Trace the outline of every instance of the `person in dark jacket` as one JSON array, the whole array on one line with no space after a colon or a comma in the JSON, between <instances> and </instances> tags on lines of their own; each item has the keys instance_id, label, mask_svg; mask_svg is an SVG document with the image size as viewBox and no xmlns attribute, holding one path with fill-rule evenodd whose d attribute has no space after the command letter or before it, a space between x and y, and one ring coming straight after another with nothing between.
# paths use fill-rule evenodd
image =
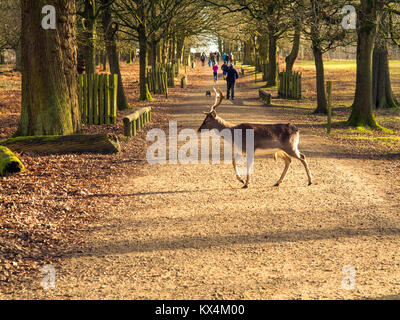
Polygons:
<instances>
[{"instance_id":1,"label":"person in dark jacket","mask_svg":"<svg viewBox=\"0 0 400 320\"><path fill-rule=\"evenodd\" d=\"M226 71L227 75L226 74L227 88L227 97L225 98L229 99L231 95L231 99L234 100L234 89L236 80L239 78L239 74L237 70L235 69L233 65L231 65L227 67Z\"/></svg>"}]
</instances>

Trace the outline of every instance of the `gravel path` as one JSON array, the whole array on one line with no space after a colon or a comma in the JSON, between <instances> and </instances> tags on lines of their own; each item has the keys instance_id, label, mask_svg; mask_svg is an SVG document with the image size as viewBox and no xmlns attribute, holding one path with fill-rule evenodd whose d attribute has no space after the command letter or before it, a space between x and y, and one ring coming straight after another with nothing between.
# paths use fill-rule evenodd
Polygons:
<instances>
[{"instance_id":1,"label":"gravel path","mask_svg":"<svg viewBox=\"0 0 400 320\"><path fill-rule=\"evenodd\" d=\"M395 192L395 181L390 174L384 172L378 161L342 157L340 150L301 129L300 149L307 157L316 183L309 187L304 169L299 161L294 160L282 185L278 188L273 187L284 167L282 160L275 164L271 156L261 156L256 159L255 172L249 189L241 190L231 165L145 165L145 176L127 178L125 194L121 194L121 205L100 221L82 250L63 258L57 269L57 290L45 292L41 289L39 280L23 293L19 293L19 298L130 299L303 299L376 298L395 297L400 292L399 199ZM270 123L287 121L277 111L272 112L259 101L257 90L243 79L237 88L237 98L234 102L224 101L218 111L223 118L234 123L247 122ZM188 88L185 100L170 109L180 128L198 128L203 119L202 111L207 111L214 98L205 97L205 91L212 88L212 76L208 68L198 67L202 85ZM355 268L355 286L353 290L344 290L342 268L349 265Z\"/></svg>"}]
</instances>

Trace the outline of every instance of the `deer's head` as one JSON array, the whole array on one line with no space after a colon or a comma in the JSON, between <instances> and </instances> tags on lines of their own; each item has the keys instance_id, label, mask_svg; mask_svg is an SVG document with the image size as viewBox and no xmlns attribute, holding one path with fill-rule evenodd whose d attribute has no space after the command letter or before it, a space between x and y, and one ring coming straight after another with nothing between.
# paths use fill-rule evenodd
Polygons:
<instances>
[{"instance_id":1,"label":"deer's head","mask_svg":"<svg viewBox=\"0 0 400 320\"><path fill-rule=\"evenodd\" d=\"M222 102L225 97L220 89L214 89L216 95L216 99L214 104L211 108L209 112L203 112L206 116L202 124L198 130L198 132L202 132L200 131L206 129L210 130L215 128L218 123L216 119L217 115L216 113L216 109Z\"/></svg>"}]
</instances>

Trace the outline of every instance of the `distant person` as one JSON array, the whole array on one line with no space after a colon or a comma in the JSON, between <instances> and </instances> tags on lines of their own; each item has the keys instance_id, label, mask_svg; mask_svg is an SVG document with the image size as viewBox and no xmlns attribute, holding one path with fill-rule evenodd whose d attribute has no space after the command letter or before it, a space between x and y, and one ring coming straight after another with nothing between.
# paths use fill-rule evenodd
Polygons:
<instances>
[{"instance_id":1,"label":"distant person","mask_svg":"<svg viewBox=\"0 0 400 320\"><path fill-rule=\"evenodd\" d=\"M234 62L234 57L232 52L230 55L230 63L233 64Z\"/></svg>"},{"instance_id":2,"label":"distant person","mask_svg":"<svg viewBox=\"0 0 400 320\"><path fill-rule=\"evenodd\" d=\"M228 101L230 98L230 96L233 101L234 99L234 89L236 80L239 78L239 74L232 64L227 68L226 82L227 80L227 97Z\"/></svg>"},{"instance_id":3,"label":"distant person","mask_svg":"<svg viewBox=\"0 0 400 320\"><path fill-rule=\"evenodd\" d=\"M227 71L228 65L227 66L226 62L225 60L222 66L221 65L221 69L223 72L223 79L226 80Z\"/></svg>"},{"instance_id":4,"label":"distant person","mask_svg":"<svg viewBox=\"0 0 400 320\"><path fill-rule=\"evenodd\" d=\"M218 65L219 65L220 61L220 54L218 51L216 54L216 57Z\"/></svg>"},{"instance_id":5,"label":"distant person","mask_svg":"<svg viewBox=\"0 0 400 320\"><path fill-rule=\"evenodd\" d=\"M201 56L202 65L204 68L205 64L205 61L206 59L204 51L203 54Z\"/></svg>"},{"instance_id":6,"label":"distant person","mask_svg":"<svg viewBox=\"0 0 400 320\"><path fill-rule=\"evenodd\" d=\"M225 57L225 61L228 65L230 61L230 55L228 54L227 53Z\"/></svg>"},{"instance_id":7,"label":"distant person","mask_svg":"<svg viewBox=\"0 0 400 320\"><path fill-rule=\"evenodd\" d=\"M219 67L216 63L213 67L214 82L216 83L218 80L218 71Z\"/></svg>"},{"instance_id":8,"label":"distant person","mask_svg":"<svg viewBox=\"0 0 400 320\"><path fill-rule=\"evenodd\" d=\"M222 56L223 61L225 64L226 60L226 53L223 53Z\"/></svg>"}]
</instances>

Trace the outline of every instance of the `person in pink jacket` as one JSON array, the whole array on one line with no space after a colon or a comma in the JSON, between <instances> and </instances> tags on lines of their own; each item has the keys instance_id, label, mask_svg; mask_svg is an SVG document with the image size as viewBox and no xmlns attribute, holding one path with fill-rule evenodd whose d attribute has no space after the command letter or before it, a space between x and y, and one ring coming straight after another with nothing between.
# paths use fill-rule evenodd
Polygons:
<instances>
[{"instance_id":1,"label":"person in pink jacket","mask_svg":"<svg viewBox=\"0 0 400 320\"><path fill-rule=\"evenodd\" d=\"M213 67L213 69L214 81L217 82L218 80L218 71L219 67L216 63Z\"/></svg>"}]
</instances>

